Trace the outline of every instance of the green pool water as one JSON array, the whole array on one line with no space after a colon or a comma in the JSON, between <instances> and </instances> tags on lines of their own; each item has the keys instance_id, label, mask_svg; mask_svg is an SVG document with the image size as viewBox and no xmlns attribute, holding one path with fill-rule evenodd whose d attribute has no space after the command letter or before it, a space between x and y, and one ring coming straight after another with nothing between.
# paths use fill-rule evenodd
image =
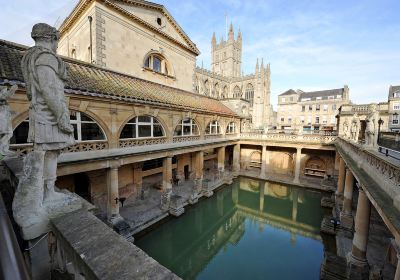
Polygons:
<instances>
[{"instance_id":1,"label":"green pool water","mask_svg":"<svg viewBox=\"0 0 400 280\"><path fill-rule=\"evenodd\" d=\"M160 263L184 279L319 279L320 264L323 258L323 246L319 232L323 211L320 206L321 193L304 190L270 182L265 182L244 178L239 178L231 185L217 191L213 197L201 201L196 205L187 209L185 214L178 218L168 221L137 240L135 244L142 249Z\"/></svg>"}]
</instances>

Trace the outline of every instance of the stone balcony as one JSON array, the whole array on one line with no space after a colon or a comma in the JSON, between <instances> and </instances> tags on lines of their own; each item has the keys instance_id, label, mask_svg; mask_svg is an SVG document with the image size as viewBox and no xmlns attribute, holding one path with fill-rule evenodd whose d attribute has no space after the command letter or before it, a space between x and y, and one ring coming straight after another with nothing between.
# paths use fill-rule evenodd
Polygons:
<instances>
[{"instance_id":1,"label":"stone balcony","mask_svg":"<svg viewBox=\"0 0 400 280\"><path fill-rule=\"evenodd\" d=\"M379 189L374 190L376 191L383 191L386 197L391 200L392 205L398 210L400 210L400 161L389 158L366 146L346 140L340 137L339 136L335 142L337 150L349 160L353 163L353 167L362 175L360 179L361 181L365 181L365 185L372 185Z\"/></svg>"}]
</instances>

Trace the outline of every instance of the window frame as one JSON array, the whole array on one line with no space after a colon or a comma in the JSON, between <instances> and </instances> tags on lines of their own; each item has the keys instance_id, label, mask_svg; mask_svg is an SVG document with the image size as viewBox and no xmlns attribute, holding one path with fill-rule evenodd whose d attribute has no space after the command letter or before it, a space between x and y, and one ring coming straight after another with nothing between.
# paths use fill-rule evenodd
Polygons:
<instances>
[{"instance_id":1,"label":"window frame","mask_svg":"<svg viewBox=\"0 0 400 280\"><path fill-rule=\"evenodd\" d=\"M166 137L165 129L164 128L160 121L156 118L152 116L146 115L141 115L137 116L136 116L128 121L124 126L121 131L119 137L119 139L138 139L155 138L159 138ZM123 131L127 125L134 125L135 127L135 137L122 138L121 135ZM150 126L150 136L139 136L139 132L140 126ZM154 136L154 126L161 126L162 136ZM139 121L139 117L149 117L150 121L149 122L143 121ZM156 122L153 121L156 120Z\"/></svg>"},{"instance_id":2,"label":"window frame","mask_svg":"<svg viewBox=\"0 0 400 280\"><path fill-rule=\"evenodd\" d=\"M173 137L182 137L199 136L200 134L200 132L199 127L195 121L191 118L184 118L175 126L174 133ZM190 127L190 134L184 134L184 127ZM181 126L181 133L182 134L178 135L175 134L177 130L178 126ZM197 134L193 133L193 126L197 127ZM190 123L184 123L185 120L190 120Z\"/></svg>"},{"instance_id":3,"label":"window frame","mask_svg":"<svg viewBox=\"0 0 400 280\"><path fill-rule=\"evenodd\" d=\"M229 123L228 124L226 130L226 134L236 134L236 124L235 122L231 122Z\"/></svg>"},{"instance_id":4,"label":"window frame","mask_svg":"<svg viewBox=\"0 0 400 280\"><path fill-rule=\"evenodd\" d=\"M222 134L221 128L219 122L217 120L213 120L208 123L208 124L205 131L205 135L218 135ZM215 128L215 132L213 132L213 128ZM207 128L209 131L209 133L207 133Z\"/></svg>"}]
</instances>

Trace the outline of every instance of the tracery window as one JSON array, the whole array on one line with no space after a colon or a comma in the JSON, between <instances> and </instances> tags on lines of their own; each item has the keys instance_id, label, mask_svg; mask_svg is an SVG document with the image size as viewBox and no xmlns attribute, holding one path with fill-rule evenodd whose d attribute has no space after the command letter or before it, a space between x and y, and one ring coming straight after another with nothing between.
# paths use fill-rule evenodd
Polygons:
<instances>
[{"instance_id":1,"label":"tracery window","mask_svg":"<svg viewBox=\"0 0 400 280\"><path fill-rule=\"evenodd\" d=\"M227 86L224 86L221 96L222 100L223 99L227 97L227 93L228 91Z\"/></svg>"},{"instance_id":2,"label":"tracery window","mask_svg":"<svg viewBox=\"0 0 400 280\"><path fill-rule=\"evenodd\" d=\"M221 132L220 126L218 122L219 121L213 120L215 121L211 121L207 126L205 132L205 134L220 134Z\"/></svg>"},{"instance_id":3,"label":"tracery window","mask_svg":"<svg viewBox=\"0 0 400 280\"><path fill-rule=\"evenodd\" d=\"M174 136L188 136L199 135L199 130L197 125L193 119L189 118L185 118L181 120L181 121L176 127L174 131Z\"/></svg>"},{"instance_id":4,"label":"tracery window","mask_svg":"<svg viewBox=\"0 0 400 280\"><path fill-rule=\"evenodd\" d=\"M105 134L99 125L91 118L87 115L81 112L74 111L70 111L70 122L74 129L74 137L76 141L81 142L87 141L106 140ZM27 143L29 127L29 119L27 118L17 126L14 130L12 139L10 141L11 144L25 144Z\"/></svg>"},{"instance_id":5,"label":"tracery window","mask_svg":"<svg viewBox=\"0 0 400 280\"><path fill-rule=\"evenodd\" d=\"M207 79L204 83L204 95L208 96L210 93L210 84L208 80Z\"/></svg>"},{"instance_id":6,"label":"tracery window","mask_svg":"<svg viewBox=\"0 0 400 280\"><path fill-rule=\"evenodd\" d=\"M159 54L150 54L145 60L144 67L152 70L159 73L167 75L171 75L171 72L168 65L169 65L167 61L164 57Z\"/></svg>"},{"instance_id":7,"label":"tracery window","mask_svg":"<svg viewBox=\"0 0 400 280\"><path fill-rule=\"evenodd\" d=\"M227 126L226 130L226 134L232 134L236 133L236 124L234 122L230 122Z\"/></svg>"},{"instance_id":8,"label":"tracery window","mask_svg":"<svg viewBox=\"0 0 400 280\"><path fill-rule=\"evenodd\" d=\"M155 118L151 116L137 116L129 121L122 130L120 135L120 139L141 138L161 137L165 135L163 128L160 122Z\"/></svg>"},{"instance_id":9,"label":"tracery window","mask_svg":"<svg viewBox=\"0 0 400 280\"><path fill-rule=\"evenodd\" d=\"M239 87L240 86L235 86L234 89L233 98L240 98L241 96L241 91Z\"/></svg>"},{"instance_id":10,"label":"tracery window","mask_svg":"<svg viewBox=\"0 0 400 280\"><path fill-rule=\"evenodd\" d=\"M252 84L247 84L245 94L245 99L249 101L251 105L253 105L254 95L254 88Z\"/></svg>"}]
</instances>

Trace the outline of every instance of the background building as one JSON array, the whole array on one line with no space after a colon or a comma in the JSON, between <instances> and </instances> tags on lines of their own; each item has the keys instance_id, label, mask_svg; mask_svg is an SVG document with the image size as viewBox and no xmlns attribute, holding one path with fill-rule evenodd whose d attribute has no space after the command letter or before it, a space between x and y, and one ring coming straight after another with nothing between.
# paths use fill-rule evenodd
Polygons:
<instances>
[{"instance_id":1,"label":"background building","mask_svg":"<svg viewBox=\"0 0 400 280\"><path fill-rule=\"evenodd\" d=\"M343 88L328 90L309 92L304 92L300 90L295 91L291 89L283 93L278 96L278 104L277 121L279 129L293 129L300 130L305 132L310 131L317 131L321 130L332 131L336 130L336 116L341 105L348 104L349 102L349 90L348 86L344 86Z\"/></svg>"},{"instance_id":2,"label":"background building","mask_svg":"<svg viewBox=\"0 0 400 280\"><path fill-rule=\"evenodd\" d=\"M388 101L389 105L389 125L388 123L389 130L393 131L400 132L400 86L390 86L389 91Z\"/></svg>"}]
</instances>

